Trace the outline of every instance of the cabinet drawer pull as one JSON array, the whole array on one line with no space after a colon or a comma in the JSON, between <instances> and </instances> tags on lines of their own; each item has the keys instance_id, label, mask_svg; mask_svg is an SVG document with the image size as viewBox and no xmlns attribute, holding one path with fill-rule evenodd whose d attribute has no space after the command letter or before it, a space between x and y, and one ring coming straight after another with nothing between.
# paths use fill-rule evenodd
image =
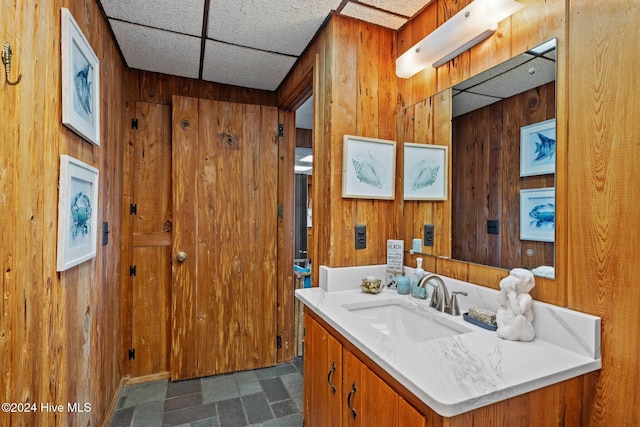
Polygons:
<instances>
[{"instance_id":1,"label":"cabinet drawer pull","mask_svg":"<svg viewBox=\"0 0 640 427\"><path fill-rule=\"evenodd\" d=\"M336 388L334 384L332 384L331 379L336 369L335 363L333 362L330 370L328 373L327 379L328 383L331 388L332 393L335 394L336 392Z\"/></svg>"},{"instance_id":2,"label":"cabinet drawer pull","mask_svg":"<svg viewBox=\"0 0 640 427\"><path fill-rule=\"evenodd\" d=\"M356 387L355 382L352 384L352 388L348 395L347 401L348 407L350 410L353 418L355 419L357 415L356 411L352 406L351 400L356 391Z\"/></svg>"}]
</instances>

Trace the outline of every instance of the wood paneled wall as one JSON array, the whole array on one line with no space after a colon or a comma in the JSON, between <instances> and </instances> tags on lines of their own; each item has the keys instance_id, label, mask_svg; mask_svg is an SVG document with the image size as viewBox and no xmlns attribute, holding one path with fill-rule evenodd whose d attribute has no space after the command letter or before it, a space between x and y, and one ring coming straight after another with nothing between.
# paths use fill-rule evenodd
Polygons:
<instances>
[{"instance_id":1,"label":"wood paneled wall","mask_svg":"<svg viewBox=\"0 0 640 427\"><path fill-rule=\"evenodd\" d=\"M633 96L632 89L639 86L640 75L634 71L640 62L636 47L640 42L640 34L633 26L640 16L640 2L617 0L605 3L595 0L520 0L526 7L500 24L497 32L489 39L436 70L428 69L407 80L397 79L399 110L395 124L400 129L407 129L406 123L416 110L437 111L437 94L457 83L551 38L558 38L557 121L557 193L556 280L537 279L533 295L537 299L598 315L603 320L602 339L603 369L580 380L582 386L572 387L570 409L579 411L583 426L640 425L639 364L640 336L635 318L640 299L640 288L635 285L635 246L640 239L640 220L632 201L640 180L638 167L640 125L633 113L640 110L640 97ZM314 185L314 246L316 263L332 266L361 265L385 261L380 257L364 257L349 249L353 243L352 219L387 212L385 226L401 227L402 220L388 213L379 203L341 200L340 134L353 132L353 124L374 117L362 112L373 104L360 95L369 93L364 83L358 91L352 89L364 69L352 64L362 38L357 24L350 25L342 19L333 19L282 88L285 100L304 76L314 73L314 94L321 94L316 101L316 126L314 130L314 181L320 185ZM397 50L391 50L394 59L468 4L472 0L436 0L397 33ZM425 268L449 276L496 288L504 274L503 270L443 258L427 257ZM546 407L542 399L521 399L521 413L533 417ZM423 213L411 216L405 203L405 232L423 221ZM397 235L380 225L374 233L390 237ZM426 133L425 142L439 142L436 131ZM393 71L393 61L379 62L379 71L385 75L384 65ZM428 126L440 126L445 124L433 113ZM486 421L501 425L504 421L492 414ZM372 73L373 92L381 80ZM562 424L561 418L548 421L552 425ZM415 257L407 257L406 262L412 265ZM399 131L398 141L405 132Z\"/></svg>"},{"instance_id":2,"label":"wood paneled wall","mask_svg":"<svg viewBox=\"0 0 640 427\"><path fill-rule=\"evenodd\" d=\"M396 125L398 94L394 66L396 46L395 31L340 16L334 15L306 52L288 78L279 89L279 103L287 103L313 76L314 94L314 117L313 142L314 166L312 187L314 235L310 249L314 256L312 277L317 279L318 265L339 266L386 263L386 241L390 238L400 238L402 228L401 207L392 201L345 199L341 197L342 179L342 141L345 134L393 140L397 138ZM367 249L354 249L354 228L355 224L365 224L367 228Z\"/></svg>"},{"instance_id":3,"label":"wood paneled wall","mask_svg":"<svg viewBox=\"0 0 640 427\"><path fill-rule=\"evenodd\" d=\"M0 216L3 220L0 250L2 273L0 277L0 402L36 403L38 412L0 413L0 425L99 425L104 419L122 377L119 360L120 336L120 279L118 273L120 258L120 195L122 188L121 102L124 67L95 1L89 0L39 2L23 0L1 0L0 5L0 41L10 41L14 53L12 78L22 73L22 81L15 87L0 82L0 116L2 137L0 141ZM56 273L56 258L59 162L61 154L67 154L99 168L98 224L109 221L109 245L98 247L96 258L61 273ZM95 146L83 140L61 124L61 36L60 7L68 7L100 60L101 86L101 146ZM91 412L75 413L67 411L67 402L90 403ZM41 412L39 404L47 402L65 407L57 414Z\"/></svg>"},{"instance_id":4,"label":"wood paneled wall","mask_svg":"<svg viewBox=\"0 0 640 427\"><path fill-rule=\"evenodd\" d=\"M451 216L452 230L452 254L443 254L456 259L508 269L516 267L533 268L543 265L554 265L555 251L553 242L524 241L520 239L520 189L555 187L555 173L520 178L520 127L555 118L555 83L552 82L460 116L453 119L451 160L452 208L456 214ZM499 234L491 235L487 233L487 220L499 220Z\"/></svg>"}]
</instances>

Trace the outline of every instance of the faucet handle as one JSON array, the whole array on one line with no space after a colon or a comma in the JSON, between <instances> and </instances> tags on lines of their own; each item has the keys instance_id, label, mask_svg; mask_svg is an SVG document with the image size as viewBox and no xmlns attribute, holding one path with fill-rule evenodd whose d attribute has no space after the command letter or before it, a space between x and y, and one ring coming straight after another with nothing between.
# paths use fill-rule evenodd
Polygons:
<instances>
[{"instance_id":1,"label":"faucet handle","mask_svg":"<svg viewBox=\"0 0 640 427\"><path fill-rule=\"evenodd\" d=\"M451 292L451 298L450 305L447 309L447 313L456 316L460 315L460 311L457 299L457 295L461 294L459 295L467 296L468 294L467 292L459 291L455 291Z\"/></svg>"}]
</instances>

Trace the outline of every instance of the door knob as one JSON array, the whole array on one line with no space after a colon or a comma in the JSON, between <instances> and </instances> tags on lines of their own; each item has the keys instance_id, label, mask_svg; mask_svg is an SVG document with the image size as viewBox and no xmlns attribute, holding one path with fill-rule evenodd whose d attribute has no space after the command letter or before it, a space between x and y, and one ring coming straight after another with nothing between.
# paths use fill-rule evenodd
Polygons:
<instances>
[{"instance_id":1,"label":"door knob","mask_svg":"<svg viewBox=\"0 0 640 427\"><path fill-rule=\"evenodd\" d=\"M178 252L176 256L176 260L181 263L185 261L187 259L187 255L185 252L181 251L179 252Z\"/></svg>"}]
</instances>

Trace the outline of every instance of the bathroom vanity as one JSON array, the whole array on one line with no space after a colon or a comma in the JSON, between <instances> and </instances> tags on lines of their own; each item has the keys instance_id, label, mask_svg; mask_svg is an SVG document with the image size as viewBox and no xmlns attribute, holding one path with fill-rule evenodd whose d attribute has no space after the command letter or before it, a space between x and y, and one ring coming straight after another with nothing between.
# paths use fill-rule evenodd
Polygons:
<instances>
[{"instance_id":1,"label":"bathroom vanity","mask_svg":"<svg viewBox=\"0 0 640 427\"><path fill-rule=\"evenodd\" d=\"M379 294L365 294L359 289L360 279L368 274L384 278L384 265L333 269L320 267L320 287L296 291L296 297L305 304L305 426L360 426L519 425L579 425L581 395L584 376L601 368L600 351L600 318L534 301L534 323L536 338L530 342L503 341L495 333L466 322L462 318L435 311L426 300L419 300L387 288ZM470 306L483 306L493 310L497 309L497 291L457 280L443 277L449 291L464 291L469 295L458 300L463 313Z\"/></svg>"}]
</instances>

